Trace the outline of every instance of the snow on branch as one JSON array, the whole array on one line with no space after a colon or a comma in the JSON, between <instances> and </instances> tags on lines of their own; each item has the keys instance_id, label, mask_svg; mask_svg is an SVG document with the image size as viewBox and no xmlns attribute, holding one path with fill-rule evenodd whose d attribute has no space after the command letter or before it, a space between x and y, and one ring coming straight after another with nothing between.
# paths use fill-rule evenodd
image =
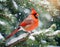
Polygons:
<instances>
[{"instance_id":1,"label":"snow on branch","mask_svg":"<svg viewBox=\"0 0 60 47\"><path fill-rule=\"evenodd\" d=\"M40 34L44 34L49 37L55 36L60 34L60 30L53 31L56 29L56 25L54 24L52 25L51 26L51 27L47 29L41 30L37 32L32 33L31 36L40 35Z\"/></svg>"}]
</instances>

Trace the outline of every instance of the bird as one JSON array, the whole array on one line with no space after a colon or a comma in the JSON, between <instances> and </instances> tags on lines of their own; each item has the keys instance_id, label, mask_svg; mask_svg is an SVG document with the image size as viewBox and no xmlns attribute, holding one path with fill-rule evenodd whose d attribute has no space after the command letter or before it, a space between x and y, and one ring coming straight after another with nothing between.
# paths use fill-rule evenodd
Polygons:
<instances>
[{"instance_id":1,"label":"bird","mask_svg":"<svg viewBox=\"0 0 60 47\"><path fill-rule=\"evenodd\" d=\"M27 32L30 33L32 32L32 30L36 29L38 26L39 19L38 18L39 15L34 8L32 8L30 13L20 24L19 22L19 27L12 32L11 34L6 37L6 39L10 38L11 37L19 31L21 27Z\"/></svg>"}]
</instances>

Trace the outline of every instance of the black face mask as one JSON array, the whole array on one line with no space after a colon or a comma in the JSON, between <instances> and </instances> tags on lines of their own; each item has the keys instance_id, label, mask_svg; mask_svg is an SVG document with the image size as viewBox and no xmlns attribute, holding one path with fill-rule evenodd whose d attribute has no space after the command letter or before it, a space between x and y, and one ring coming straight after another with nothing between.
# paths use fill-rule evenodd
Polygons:
<instances>
[{"instance_id":1,"label":"black face mask","mask_svg":"<svg viewBox=\"0 0 60 47\"><path fill-rule=\"evenodd\" d=\"M35 16L38 14L36 13L35 12L34 16L37 20L38 18L38 16Z\"/></svg>"}]
</instances>

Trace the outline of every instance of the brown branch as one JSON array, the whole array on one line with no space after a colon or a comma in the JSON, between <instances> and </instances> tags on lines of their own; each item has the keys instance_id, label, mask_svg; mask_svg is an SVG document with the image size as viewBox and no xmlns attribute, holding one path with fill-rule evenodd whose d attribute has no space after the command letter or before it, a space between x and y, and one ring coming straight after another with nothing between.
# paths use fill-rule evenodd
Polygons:
<instances>
[{"instance_id":1,"label":"brown branch","mask_svg":"<svg viewBox=\"0 0 60 47\"><path fill-rule=\"evenodd\" d=\"M23 42L27 40L30 34L28 32L27 36L21 39L20 39L13 43L7 46L8 47L12 47L17 44Z\"/></svg>"}]
</instances>

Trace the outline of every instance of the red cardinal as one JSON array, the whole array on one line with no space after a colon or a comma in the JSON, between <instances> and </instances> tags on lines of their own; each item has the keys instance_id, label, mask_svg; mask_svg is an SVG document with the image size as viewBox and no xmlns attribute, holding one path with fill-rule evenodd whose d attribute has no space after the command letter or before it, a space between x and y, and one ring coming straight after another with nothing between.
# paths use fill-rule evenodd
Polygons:
<instances>
[{"instance_id":1,"label":"red cardinal","mask_svg":"<svg viewBox=\"0 0 60 47\"><path fill-rule=\"evenodd\" d=\"M8 37L7 35L7 39L14 35L15 34L19 31L20 27L24 27L23 28L26 32L30 32L36 28L37 26L38 28L38 20L39 22L38 17L39 16L34 8L33 10L32 8L30 15L26 18L20 23L18 28L12 32Z\"/></svg>"}]
</instances>

